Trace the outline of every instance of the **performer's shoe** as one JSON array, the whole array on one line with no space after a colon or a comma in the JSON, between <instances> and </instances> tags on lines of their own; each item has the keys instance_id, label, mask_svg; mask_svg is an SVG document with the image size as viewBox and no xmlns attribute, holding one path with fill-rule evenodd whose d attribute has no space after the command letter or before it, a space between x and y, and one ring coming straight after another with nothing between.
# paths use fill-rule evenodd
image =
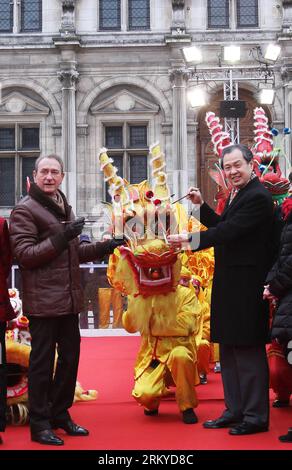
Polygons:
<instances>
[{"instance_id":1,"label":"performer's shoe","mask_svg":"<svg viewBox=\"0 0 292 470\"><path fill-rule=\"evenodd\" d=\"M289 407L289 401L291 400L283 400L275 399L272 404L273 407L278 408Z\"/></svg>"},{"instance_id":2,"label":"performer's shoe","mask_svg":"<svg viewBox=\"0 0 292 470\"><path fill-rule=\"evenodd\" d=\"M219 417L219 418L212 420L208 420L203 423L203 427L207 429L217 429L231 427L236 426L240 424L240 421L231 420L223 417Z\"/></svg>"},{"instance_id":3,"label":"performer's shoe","mask_svg":"<svg viewBox=\"0 0 292 470\"><path fill-rule=\"evenodd\" d=\"M156 409L150 410L145 408L144 411L144 415L149 416L157 416L158 414L158 409Z\"/></svg>"},{"instance_id":4,"label":"performer's shoe","mask_svg":"<svg viewBox=\"0 0 292 470\"><path fill-rule=\"evenodd\" d=\"M1 435L0 438L0 444L3 444L3 441Z\"/></svg>"},{"instance_id":5,"label":"performer's shoe","mask_svg":"<svg viewBox=\"0 0 292 470\"><path fill-rule=\"evenodd\" d=\"M292 443L292 429L288 429L288 431L286 435L283 435L279 436L279 440L282 442L288 443Z\"/></svg>"},{"instance_id":6,"label":"performer's shoe","mask_svg":"<svg viewBox=\"0 0 292 470\"><path fill-rule=\"evenodd\" d=\"M56 422L58 421L53 422L52 427L54 429L62 428L68 435L73 436L87 436L89 435L89 431L75 423L71 420L66 420L68 421Z\"/></svg>"},{"instance_id":7,"label":"performer's shoe","mask_svg":"<svg viewBox=\"0 0 292 470\"><path fill-rule=\"evenodd\" d=\"M214 373L220 373L221 371L221 366L220 362L216 362L214 368Z\"/></svg>"},{"instance_id":8,"label":"performer's shoe","mask_svg":"<svg viewBox=\"0 0 292 470\"><path fill-rule=\"evenodd\" d=\"M194 424L198 422L198 418L195 413L193 409L191 408L187 409L182 412L182 419L185 424Z\"/></svg>"},{"instance_id":9,"label":"performer's shoe","mask_svg":"<svg viewBox=\"0 0 292 470\"><path fill-rule=\"evenodd\" d=\"M208 383L206 374L199 374L200 382L200 384L206 384Z\"/></svg>"},{"instance_id":10,"label":"performer's shoe","mask_svg":"<svg viewBox=\"0 0 292 470\"><path fill-rule=\"evenodd\" d=\"M259 433L268 431L268 425L258 425L251 423L245 422L243 421L242 423L230 429L229 432L230 435L245 435Z\"/></svg>"},{"instance_id":11,"label":"performer's shoe","mask_svg":"<svg viewBox=\"0 0 292 470\"><path fill-rule=\"evenodd\" d=\"M36 432L31 432L31 440L45 445L53 445L57 446L64 445L64 441L54 434L52 430L50 429L46 429L48 430L44 430Z\"/></svg>"}]
</instances>

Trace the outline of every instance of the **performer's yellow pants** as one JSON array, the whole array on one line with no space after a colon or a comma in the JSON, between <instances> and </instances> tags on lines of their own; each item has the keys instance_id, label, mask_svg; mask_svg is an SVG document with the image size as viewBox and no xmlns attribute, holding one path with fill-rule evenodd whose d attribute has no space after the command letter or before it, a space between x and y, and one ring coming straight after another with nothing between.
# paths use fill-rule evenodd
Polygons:
<instances>
[{"instance_id":1,"label":"performer's yellow pants","mask_svg":"<svg viewBox=\"0 0 292 470\"><path fill-rule=\"evenodd\" d=\"M99 328L108 328L110 323L110 310L111 304L113 311L113 321L112 328L122 328L123 299L121 293L115 289L111 288L98 288L99 313Z\"/></svg>"},{"instance_id":2,"label":"performer's yellow pants","mask_svg":"<svg viewBox=\"0 0 292 470\"><path fill-rule=\"evenodd\" d=\"M198 364L198 370L199 374L208 374L209 370L210 354L210 344L208 340L202 339L197 349L197 353L198 361L197 366Z\"/></svg>"},{"instance_id":3,"label":"performer's yellow pants","mask_svg":"<svg viewBox=\"0 0 292 470\"><path fill-rule=\"evenodd\" d=\"M211 355L210 362L216 362L220 361L219 352L219 344L217 343L210 343L211 345Z\"/></svg>"},{"instance_id":4,"label":"performer's yellow pants","mask_svg":"<svg viewBox=\"0 0 292 470\"><path fill-rule=\"evenodd\" d=\"M171 374L174 383L176 387L176 400L180 411L196 407L198 403L196 392L194 386L196 374L196 367L191 352L183 346L176 346L171 352L166 364L159 363L156 368L148 367L136 381L135 386L132 392L133 397L143 406L149 410L158 409L162 397L167 394L167 372Z\"/></svg>"}]
</instances>

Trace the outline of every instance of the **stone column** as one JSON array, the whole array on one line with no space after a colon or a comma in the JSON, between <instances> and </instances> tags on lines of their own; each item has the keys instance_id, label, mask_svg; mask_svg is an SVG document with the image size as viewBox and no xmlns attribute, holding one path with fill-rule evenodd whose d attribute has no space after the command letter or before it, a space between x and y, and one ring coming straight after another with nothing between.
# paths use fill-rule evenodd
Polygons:
<instances>
[{"instance_id":1,"label":"stone column","mask_svg":"<svg viewBox=\"0 0 292 470\"><path fill-rule=\"evenodd\" d=\"M76 107L75 103L76 85L79 75L76 69L76 62L72 61L73 62L61 63L61 71L57 74L62 84L62 156L65 165L66 175L64 183L64 189L69 201L69 202L76 214L77 200L77 180L76 129Z\"/></svg>"},{"instance_id":2,"label":"stone column","mask_svg":"<svg viewBox=\"0 0 292 470\"><path fill-rule=\"evenodd\" d=\"M171 71L170 78L173 84L173 163L173 187L175 195L175 198L183 196L187 193L188 185L188 170L187 147L187 113L186 90L188 75L184 68L178 68Z\"/></svg>"},{"instance_id":3,"label":"stone column","mask_svg":"<svg viewBox=\"0 0 292 470\"><path fill-rule=\"evenodd\" d=\"M198 167L197 142L197 136L198 122L194 120L194 115L192 121L188 121L187 125L188 143L188 187L193 186L198 186L198 181L197 173Z\"/></svg>"}]
</instances>

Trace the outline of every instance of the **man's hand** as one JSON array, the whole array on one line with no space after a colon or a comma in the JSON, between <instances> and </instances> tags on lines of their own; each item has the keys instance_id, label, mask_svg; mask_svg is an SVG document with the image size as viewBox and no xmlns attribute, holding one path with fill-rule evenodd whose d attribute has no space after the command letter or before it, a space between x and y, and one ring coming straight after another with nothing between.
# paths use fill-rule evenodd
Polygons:
<instances>
[{"instance_id":1,"label":"man's hand","mask_svg":"<svg viewBox=\"0 0 292 470\"><path fill-rule=\"evenodd\" d=\"M105 254L112 254L116 248L122 245L125 245L127 242L125 238L114 238L106 240L105 239L104 244L105 244L107 253Z\"/></svg>"},{"instance_id":2,"label":"man's hand","mask_svg":"<svg viewBox=\"0 0 292 470\"><path fill-rule=\"evenodd\" d=\"M85 223L85 218L83 217L81 217L76 219L65 227L64 235L67 240L68 241L72 240L77 237L81 234Z\"/></svg>"},{"instance_id":3,"label":"man's hand","mask_svg":"<svg viewBox=\"0 0 292 470\"><path fill-rule=\"evenodd\" d=\"M189 244L191 241L191 235L188 233L183 233L179 234L175 234L167 236L167 241L171 247L175 248L176 249L189 249Z\"/></svg>"},{"instance_id":4,"label":"man's hand","mask_svg":"<svg viewBox=\"0 0 292 470\"><path fill-rule=\"evenodd\" d=\"M203 200L202 196L199 189L194 187L190 187L188 191L188 195L187 197L193 204L197 204L202 205L204 201Z\"/></svg>"}]
</instances>

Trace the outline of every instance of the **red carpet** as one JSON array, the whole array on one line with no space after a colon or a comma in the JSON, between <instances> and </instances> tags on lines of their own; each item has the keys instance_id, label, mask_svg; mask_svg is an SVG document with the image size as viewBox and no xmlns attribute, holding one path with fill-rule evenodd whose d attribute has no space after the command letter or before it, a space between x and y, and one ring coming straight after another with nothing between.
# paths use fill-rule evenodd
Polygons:
<instances>
[{"instance_id":1,"label":"red carpet","mask_svg":"<svg viewBox=\"0 0 292 470\"><path fill-rule=\"evenodd\" d=\"M97 338L82 338L82 351L78 378L84 388L97 389L99 393L98 401L78 403L73 406L71 413L74 420L90 430L89 437L71 437L60 431L59 435L65 438L65 445L59 449L30 442L29 427L8 427L4 436L4 443L0 450L49 450L124 450L157 450L161 449L192 450L233 450L237 449L292 450L292 444L282 444L277 440L280 434L286 433L288 426L292 426L292 409L271 409L271 421L270 432L240 437L228 435L228 430L205 430L202 426L203 421L220 416L224 406L220 374L211 373L208 377L209 384L197 387L200 404L196 411L200 422L195 425L184 425L173 397L161 403L159 417L146 417L131 395L134 359L139 345L139 337L97 337Z\"/></svg>"}]
</instances>

